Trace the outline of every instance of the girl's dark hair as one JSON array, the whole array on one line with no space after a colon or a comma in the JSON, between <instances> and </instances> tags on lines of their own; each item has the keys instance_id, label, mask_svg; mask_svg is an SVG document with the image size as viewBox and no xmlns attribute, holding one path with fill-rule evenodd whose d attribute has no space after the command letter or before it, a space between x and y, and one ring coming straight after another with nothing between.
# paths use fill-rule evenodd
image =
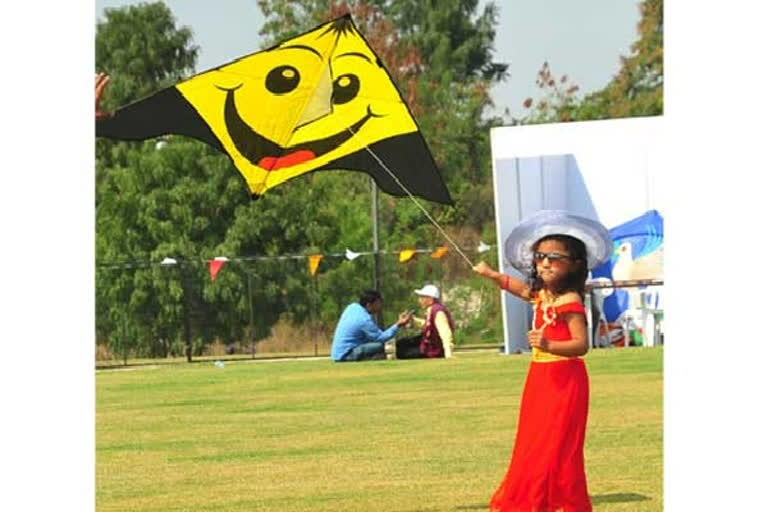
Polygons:
<instances>
[{"instance_id":1,"label":"girl's dark hair","mask_svg":"<svg viewBox=\"0 0 768 512\"><path fill-rule=\"evenodd\" d=\"M567 235L556 234L543 237L533 244L531 258L533 258L533 253L537 251L540 244L547 240L553 240L562 243L575 264L571 270L560 282L556 283L556 288L553 292L560 294L570 291L578 293L582 299L584 299L585 285L588 275L587 262L587 253L585 244L580 240L574 237ZM533 262L531 273L528 280L528 283L533 293L543 289L543 282L537 272L535 262Z\"/></svg>"},{"instance_id":2,"label":"girl's dark hair","mask_svg":"<svg viewBox=\"0 0 768 512\"><path fill-rule=\"evenodd\" d=\"M364 307L368 304L370 304L381 298L381 296L379 292L375 290L366 290L361 293L359 300L359 304Z\"/></svg>"}]
</instances>

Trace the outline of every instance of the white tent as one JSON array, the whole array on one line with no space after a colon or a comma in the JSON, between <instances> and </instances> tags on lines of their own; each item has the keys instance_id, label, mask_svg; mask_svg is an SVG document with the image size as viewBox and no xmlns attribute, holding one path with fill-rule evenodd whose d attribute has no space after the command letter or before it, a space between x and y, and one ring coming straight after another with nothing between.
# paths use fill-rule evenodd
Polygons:
<instances>
[{"instance_id":1,"label":"white tent","mask_svg":"<svg viewBox=\"0 0 768 512\"><path fill-rule=\"evenodd\" d=\"M503 252L504 242L512 228L522 219L541 209L563 209L601 222L609 229L652 209L665 213L661 180L664 166L659 156L663 117L626 119L495 128L491 130L491 143L499 262L503 272L522 277L506 261ZM526 332L530 327L531 307L503 291L502 298L506 354L527 350Z\"/></svg>"}]
</instances>

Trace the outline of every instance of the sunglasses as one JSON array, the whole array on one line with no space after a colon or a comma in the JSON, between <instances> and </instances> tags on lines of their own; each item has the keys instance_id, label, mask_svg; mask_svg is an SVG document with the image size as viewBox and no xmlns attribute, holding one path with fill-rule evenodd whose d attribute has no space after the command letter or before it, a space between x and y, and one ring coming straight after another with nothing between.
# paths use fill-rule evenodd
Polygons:
<instances>
[{"instance_id":1,"label":"sunglasses","mask_svg":"<svg viewBox=\"0 0 768 512\"><path fill-rule=\"evenodd\" d=\"M573 259L570 256L558 253L550 252L546 253L542 252L535 252L533 256L534 261L538 262L543 261L546 257L550 262L554 262Z\"/></svg>"}]
</instances>

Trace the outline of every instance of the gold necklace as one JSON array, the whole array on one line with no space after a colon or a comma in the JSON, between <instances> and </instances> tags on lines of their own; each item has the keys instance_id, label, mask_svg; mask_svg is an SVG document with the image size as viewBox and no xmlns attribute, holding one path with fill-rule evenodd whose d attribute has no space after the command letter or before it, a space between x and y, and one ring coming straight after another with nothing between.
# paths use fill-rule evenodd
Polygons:
<instances>
[{"instance_id":1,"label":"gold necklace","mask_svg":"<svg viewBox=\"0 0 768 512\"><path fill-rule=\"evenodd\" d=\"M554 303L555 303L555 298L550 295L550 294L543 289L539 291L535 304L539 304L541 309L543 324L538 330L543 331L548 326L553 324L557 318L557 314ZM536 309L534 309L533 329L536 329Z\"/></svg>"}]
</instances>

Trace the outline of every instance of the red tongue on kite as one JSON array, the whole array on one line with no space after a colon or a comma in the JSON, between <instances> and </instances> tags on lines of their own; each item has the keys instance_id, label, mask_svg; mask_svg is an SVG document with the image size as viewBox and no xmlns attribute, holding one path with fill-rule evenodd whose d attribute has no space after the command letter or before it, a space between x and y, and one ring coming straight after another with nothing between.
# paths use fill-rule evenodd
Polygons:
<instances>
[{"instance_id":1,"label":"red tongue on kite","mask_svg":"<svg viewBox=\"0 0 768 512\"><path fill-rule=\"evenodd\" d=\"M299 164L312 159L316 157L313 151L307 150L300 150L281 157L276 157L270 156L261 158L258 165L263 169L270 171Z\"/></svg>"}]
</instances>

